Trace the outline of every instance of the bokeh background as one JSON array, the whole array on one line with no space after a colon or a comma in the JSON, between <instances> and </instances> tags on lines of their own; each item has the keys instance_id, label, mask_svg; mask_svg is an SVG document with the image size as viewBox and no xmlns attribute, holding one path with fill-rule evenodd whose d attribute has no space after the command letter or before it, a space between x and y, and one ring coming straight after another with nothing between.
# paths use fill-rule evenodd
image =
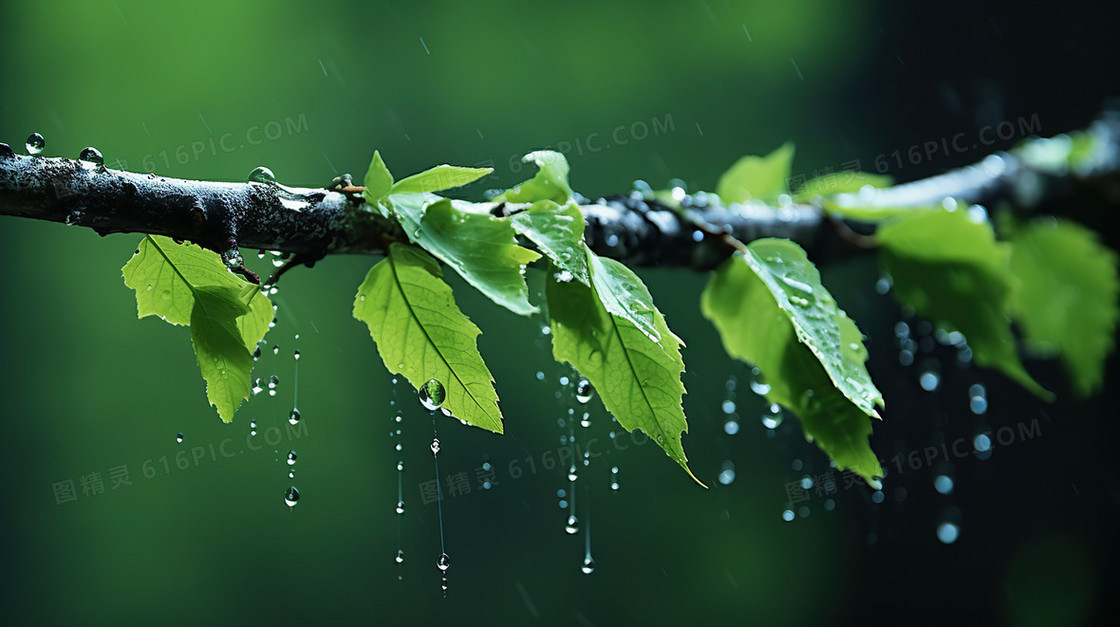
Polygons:
<instances>
[{"instance_id":1,"label":"bokeh background","mask_svg":"<svg viewBox=\"0 0 1120 627\"><path fill-rule=\"evenodd\" d=\"M762 402L747 390L748 369L727 359L697 305L702 281L682 270L643 271L671 326L687 341L686 450L709 491L698 488L654 446L602 447L576 484L581 533L567 536L556 490L569 488L564 468L546 468L560 453L558 419L569 404L536 319L516 319L452 278L460 304L484 331L479 344L497 380L508 431L503 438L441 420L440 480L466 477L470 489L443 502L450 591L440 598L437 505L423 502L422 484L433 479L430 422L405 386L396 391L405 410L399 455L390 434L394 390L365 329L349 315L353 292L374 259L335 257L285 276L276 298L280 317L255 376L278 375L277 396L258 395L226 426L207 405L186 330L135 316L135 301L119 276L139 237L107 236L58 225L0 217L0 393L5 444L0 459L0 622L7 624L274 624L281 622L515 624L945 624L1071 625L1104 623L1117 617L1116 377L1113 361L1101 396L1078 402L1052 362L1030 361L1028 366L1061 397L1045 406L997 374L957 364L952 350L936 346L912 367L899 366L893 331L900 312L872 287L879 275L872 258L827 266L825 282L869 336L870 368L887 397L886 421L876 425L873 446L885 460L923 458L889 477L881 495L843 484L789 507L788 484L829 472L826 458L804 440L794 419L771 431L761 424ZM942 2L918 8L882 1L524 3L90 2L0 2L0 139L18 149L32 130L46 135L46 154L74 156L87 144L100 148L109 166L187 178L239 180L263 163L288 185L324 185L342 171L361 176L375 147L399 176L442 162L495 167L485 187L509 186L525 177L519 155L544 146L563 150L572 164L572 185L589 196L625 192L638 177L658 187L679 176L693 189L712 189L720 172L742 154L768 152L787 139L798 143L795 176L886 164L901 181L968 163L1023 138L980 135L1006 121L1048 135L1085 126L1117 90L1120 66L1115 3L1071 0L1058 4ZM1007 427L1019 435L987 457L925 455L926 447ZM1108 209L1083 198L1049 208L1093 226L1116 248ZM907 161L908 149L961 135L968 144ZM594 400L593 425L579 436L608 443L611 424ZM301 350L298 388L301 430L287 431L295 386L293 350ZM969 412L969 387L987 386L988 413ZM736 402L740 433L725 434L722 404ZM938 366L942 384L932 393L919 387L919 374ZM580 572L589 521L595 573ZM489 461L498 484L482 490L475 470ZM960 530L954 543L939 541L936 529L949 521ZM60 502L55 485L73 482L77 499ZM282 495L294 483L303 497L289 510ZM396 516L399 458L406 514ZM934 489L937 474L954 478L950 495ZM299 452L294 481L285 460L289 448ZM619 490L610 490L609 467L619 466Z\"/></svg>"}]
</instances>

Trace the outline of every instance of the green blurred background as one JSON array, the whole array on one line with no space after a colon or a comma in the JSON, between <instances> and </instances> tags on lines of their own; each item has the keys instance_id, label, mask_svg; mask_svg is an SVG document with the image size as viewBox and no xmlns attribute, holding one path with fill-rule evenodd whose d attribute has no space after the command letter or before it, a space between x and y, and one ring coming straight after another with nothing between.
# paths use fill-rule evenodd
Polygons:
<instances>
[{"instance_id":1,"label":"green blurred background","mask_svg":"<svg viewBox=\"0 0 1120 627\"><path fill-rule=\"evenodd\" d=\"M1114 615L1106 594L1116 575L1115 385L1094 401L1040 406L998 375L946 363L941 390L920 391L916 369L899 367L891 338L898 310L871 289L878 272L869 258L828 267L825 281L870 336L871 366L891 409L872 442L884 459L976 432L965 390L978 381L989 387L988 427L1039 423L1039 435L997 450L990 459L953 459L954 493L933 491L934 462L888 479L882 504L855 487L797 504L794 522L783 522L788 483L829 471L826 460L789 419L774 432L761 426L762 401L745 390L746 369L729 361L696 305L702 282L682 270L642 272L676 332L686 340L686 448L708 490L699 489L653 445L610 451L581 474L577 503L584 531L567 536L556 490L568 487L564 469L543 467L560 449L558 378L536 319L515 319L452 279L460 304L484 331L479 344L497 380L508 432L503 438L443 420L440 478L466 473L471 491L444 501L450 590L440 599L436 505L422 503L421 483L433 479L428 418L404 387L403 452L389 436L393 389L364 327L349 316L353 293L373 259L336 257L286 275L276 298L280 318L254 376L279 376L278 396L258 395L226 426L207 405L186 330L135 316L135 301L119 276L139 237L98 235L57 225L0 217L0 332L5 439L0 506L0 622L7 624L151 624L318 622L505 624L850 624L961 622L1062 625L1105 621ZM883 2L710 2L527 3L0 2L0 139L18 149L32 130L45 134L47 155L75 156L87 144L100 148L108 166L186 178L241 180L257 165L268 165L285 184L320 186L342 171L361 176L375 147L399 176L439 163L494 166L486 187L510 186L526 176L517 159L528 150L550 147L567 152L575 188L590 196L624 192L639 177L658 187L677 176L694 189L712 189L720 172L742 154L768 152L787 139L798 143L795 176L874 165L879 157L998 123L1038 117L1043 135L1085 126L1118 85L1114 4L1073 1L1056 8L948 2L926 11ZM903 181L976 160L1017 137L890 168ZM729 376L737 377L741 433L725 435L721 409ZM1115 232L1097 206L1056 207L1101 230L1114 248ZM301 429L289 432L286 415L294 402L294 349L302 351L298 387ZM961 539L946 546L934 529L947 519L960 523ZM474 475L484 461L495 466L498 484L485 492ZM590 436L607 443L610 424L596 404ZM588 520L597 571L580 573ZM1049 386L1065 389L1052 363L1030 363ZM398 456L404 463L405 516L396 516ZM55 486L73 481L78 499L59 503ZM289 510L282 494L293 483L303 498ZM728 486L716 480L728 460L737 474ZM288 479L287 449L297 450L296 478ZM609 490L611 465L620 466L620 490ZM98 472L105 491L81 489ZM123 466L131 483L112 486Z\"/></svg>"}]
</instances>

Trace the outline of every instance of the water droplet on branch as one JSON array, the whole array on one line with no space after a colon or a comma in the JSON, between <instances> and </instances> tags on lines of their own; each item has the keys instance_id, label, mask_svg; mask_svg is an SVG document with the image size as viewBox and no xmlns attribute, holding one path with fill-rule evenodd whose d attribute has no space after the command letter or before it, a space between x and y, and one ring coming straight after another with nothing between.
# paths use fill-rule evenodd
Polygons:
<instances>
[{"instance_id":1,"label":"water droplet on branch","mask_svg":"<svg viewBox=\"0 0 1120 627\"><path fill-rule=\"evenodd\" d=\"M258 166L251 171L248 177L249 182L266 183L264 184L275 183L276 179L272 171L268 168L264 166Z\"/></svg>"},{"instance_id":2,"label":"water droplet on branch","mask_svg":"<svg viewBox=\"0 0 1120 627\"><path fill-rule=\"evenodd\" d=\"M45 147L45 140L43 136L37 132L29 135L25 143L26 151L31 155L40 155L43 151Z\"/></svg>"},{"instance_id":3,"label":"water droplet on branch","mask_svg":"<svg viewBox=\"0 0 1120 627\"><path fill-rule=\"evenodd\" d=\"M97 166L101 166L104 165L104 158L101 152L96 148L91 146L85 148L80 152L79 159L93 164Z\"/></svg>"}]
</instances>

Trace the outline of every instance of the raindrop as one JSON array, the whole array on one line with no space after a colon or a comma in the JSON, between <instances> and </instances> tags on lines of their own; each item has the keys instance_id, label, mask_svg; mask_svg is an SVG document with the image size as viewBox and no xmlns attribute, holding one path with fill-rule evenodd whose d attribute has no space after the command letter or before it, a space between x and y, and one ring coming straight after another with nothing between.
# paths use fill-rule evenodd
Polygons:
<instances>
[{"instance_id":1,"label":"raindrop","mask_svg":"<svg viewBox=\"0 0 1120 627\"><path fill-rule=\"evenodd\" d=\"M729 460L725 460L722 465L718 478L719 483L723 485L729 485L735 480L735 471L733 462Z\"/></svg>"},{"instance_id":2,"label":"raindrop","mask_svg":"<svg viewBox=\"0 0 1120 627\"><path fill-rule=\"evenodd\" d=\"M940 384L940 376L931 370L928 370L921 373L919 377L919 384L923 390L931 392L937 390Z\"/></svg>"},{"instance_id":3,"label":"raindrop","mask_svg":"<svg viewBox=\"0 0 1120 627\"><path fill-rule=\"evenodd\" d=\"M945 544L952 544L957 540L960 531L958 526L949 522L943 522L937 528L936 533L938 540Z\"/></svg>"},{"instance_id":4,"label":"raindrop","mask_svg":"<svg viewBox=\"0 0 1120 627\"><path fill-rule=\"evenodd\" d=\"M181 432L177 434L176 438L176 442L178 443L182 443L184 438L184 436L182 432Z\"/></svg>"},{"instance_id":5,"label":"raindrop","mask_svg":"<svg viewBox=\"0 0 1120 627\"><path fill-rule=\"evenodd\" d=\"M592 385L589 380L585 378L581 378L576 386L576 400L583 405L590 401L594 394L594 390Z\"/></svg>"},{"instance_id":6,"label":"raindrop","mask_svg":"<svg viewBox=\"0 0 1120 627\"><path fill-rule=\"evenodd\" d=\"M404 553L403 549L398 549L395 559L396 563L401 564L404 560Z\"/></svg>"},{"instance_id":7,"label":"raindrop","mask_svg":"<svg viewBox=\"0 0 1120 627\"><path fill-rule=\"evenodd\" d=\"M237 268L243 266L243 259L238 249L235 247L229 249L222 253L222 258L226 266L231 269Z\"/></svg>"},{"instance_id":8,"label":"raindrop","mask_svg":"<svg viewBox=\"0 0 1120 627\"><path fill-rule=\"evenodd\" d=\"M871 499L874 504L880 504L884 502L885 498L884 494L881 490L877 490L872 493Z\"/></svg>"},{"instance_id":9,"label":"raindrop","mask_svg":"<svg viewBox=\"0 0 1120 627\"><path fill-rule=\"evenodd\" d=\"M736 435L739 431L739 425L738 421L734 418L729 418L724 424L724 430L726 434L731 435Z\"/></svg>"},{"instance_id":10,"label":"raindrop","mask_svg":"<svg viewBox=\"0 0 1120 627\"><path fill-rule=\"evenodd\" d=\"M300 358L300 352L298 349L294 351L294 358L297 362Z\"/></svg>"},{"instance_id":11,"label":"raindrop","mask_svg":"<svg viewBox=\"0 0 1120 627\"><path fill-rule=\"evenodd\" d=\"M977 383L969 387L969 408L971 412L977 415L981 415L985 413L988 406L988 402L986 396L986 389L984 385Z\"/></svg>"},{"instance_id":12,"label":"raindrop","mask_svg":"<svg viewBox=\"0 0 1120 627\"><path fill-rule=\"evenodd\" d=\"M84 148L80 153L79 159L93 164L99 166L104 165L104 158L101 152L93 146Z\"/></svg>"},{"instance_id":13,"label":"raindrop","mask_svg":"<svg viewBox=\"0 0 1120 627\"><path fill-rule=\"evenodd\" d=\"M610 484L611 490L616 491L619 489L619 483L618 476L619 470L618 466L612 466L610 472L610 476L611 482Z\"/></svg>"},{"instance_id":14,"label":"raindrop","mask_svg":"<svg viewBox=\"0 0 1120 627\"><path fill-rule=\"evenodd\" d=\"M953 479L946 475L939 475L934 478L933 483L936 491L944 495L948 495L952 493L954 487L954 483Z\"/></svg>"},{"instance_id":15,"label":"raindrop","mask_svg":"<svg viewBox=\"0 0 1120 627\"><path fill-rule=\"evenodd\" d=\"M576 534L579 530L579 521L577 517L573 514L568 517L566 523L565 530L567 534L572 535Z\"/></svg>"},{"instance_id":16,"label":"raindrop","mask_svg":"<svg viewBox=\"0 0 1120 627\"><path fill-rule=\"evenodd\" d=\"M286 491L284 497L284 503L290 507L293 507L299 501L300 496L299 492L295 486L290 486Z\"/></svg>"},{"instance_id":17,"label":"raindrop","mask_svg":"<svg viewBox=\"0 0 1120 627\"><path fill-rule=\"evenodd\" d=\"M590 418L590 414L584 411L580 423L581 427L585 428L589 428L591 424Z\"/></svg>"},{"instance_id":18,"label":"raindrop","mask_svg":"<svg viewBox=\"0 0 1120 627\"><path fill-rule=\"evenodd\" d=\"M405 512L405 504L403 500L398 500L396 507L396 513L399 515L403 515Z\"/></svg>"},{"instance_id":19,"label":"raindrop","mask_svg":"<svg viewBox=\"0 0 1120 627\"><path fill-rule=\"evenodd\" d=\"M430 443L430 448L434 456L439 454L440 448L440 441L438 438L434 438L431 444Z\"/></svg>"},{"instance_id":20,"label":"raindrop","mask_svg":"<svg viewBox=\"0 0 1120 627\"><path fill-rule=\"evenodd\" d=\"M430 411L438 409L444 402L446 394L445 388L441 382L433 378L422 385L418 391L419 400L423 406ZM438 453L438 439L433 447Z\"/></svg>"},{"instance_id":21,"label":"raindrop","mask_svg":"<svg viewBox=\"0 0 1120 627\"><path fill-rule=\"evenodd\" d=\"M297 458L297 454L294 450L290 450L287 456L287 461L288 465L295 465Z\"/></svg>"},{"instance_id":22,"label":"raindrop","mask_svg":"<svg viewBox=\"0 0 1120 627\"><path fill-rule=\"evenodd\" d=\"M595 571L596 563L594 559L590 556L586 556L583 561L583 566L582 564L581 571L585 574L591 574Z\"/></svg>"},{"instance_id":23,"label":"raindrop","mask_svg":"<svg viewBox=\"0 0 1120 627\"><path fill-rule=\"evenodd\" d=\"M572 464L569 469L567 477L568 477L568 480L573 482L578 480L578 473L576 465Z\"/></svg>"},{"instance_id":24,"label":"raindrop","mask_svg":"<svg viewBox=\"0 0 1120 627\"><path fill-rule=\"evenodd\" d=\"M40 133L33 133L28 136L25 144L28 154L33 155L38 155L42 153L45 147L45 139Z\"/></svg>"},{"instance_id":25,"label":"raindrop","mask_svg":"<svg viewBox=\"0 0 1120 627\"><path fill-rule=\"evenodd\" d=\"M437 568L441 571L447 571L450 565L450 561L449 556L445 553L441 553L436 562Z\"/></svg>"},{"instance_id":26,"label":"raindrop","mask_svg":"<svg viewBox=\"0 0 1120 627\"><path fill-rule=\"evenodd\" d=\"M982 433L974 437L973 444L974 448L977 453L983 453L988 452L991 448L991 438L986 434Z\"/></svg>"},{"instance_id":27,"label":"raindrop","mask_svg":"<svg viewBox=\"0 0 1120 627\"><path fill-rule=\"evenodd\" d=\"M730 414L734 413L736 406L733 400L724 400L721 406L722 411L726 414Z\"/></svg>"},{"instance_id":28,"label":"raindrop","mask_svg":"<svg viewBox=\"0 0 1120 627\"><path fill-rule=\"evenodd\" d=\"M250 422L250 435L254 437L257 433L256 428L257 430L257 424L254 419Z\"/></svg>"},{"instance_id":29,"label":"raindrop","mask_svg":"<svg viewBox=\"0 0 1120 627\"><path fill-rule=\"evenodd\" d=\"M770 392L771 386L765 383L759 368L755 367L751 370L752 377L750 384L751 389L756 395L763 396Z\"/></svg>"},{"instance_id":30,"label":"raindrop","mask_svg":"<svg viewBox=\"0 0 1120 627\"><path fill-rule=\"evenodd\" d=\"M256 378L254 381L254 385L252 389L252 394L256 395L263 391L262 382L261 378Z\"/></svg>"},{"instance_id":31,"label":"raindrop","mask_svg":"<svg viewBox=\"0 0 1120 627\"><path fill-rule=\"evenodd\" d=\"M274 345L272 350L274 355L278 355L280 349L278 345Z\"/></svg>"},{"instance_id":32,"label":"raindrop","mask_svg":"<svg viewBox=\"0 0 1120 627\"><path fill-rule=\"evenodd\" d=\"M297 408L293 408L289 415L288 420L291 425L296 425L301 419L301 413Z\"/></svg>"},{"instance_id":33,"label":"raindrop","mask_svg":"<svg viewBox=\"0 0 1120 627\"><path fill-rule=\"evenodd\" d=\"M795 518L795 514L792 509L787 509L782 512L782 519L787 522L792 522Z\"/></svg>"},{"instance_id":34,"label":"raindrop","mask_svg":"<svg viewBox=\"0 0 1120 627\"><path fill-rule=\"evenodd\" d=\"M266 183L276 183L276 178L272 171L268 168L264 166L258 166L251 171L248 177L249 182Z\"/></svg>"},{"instance_id":35,"label":"raindrop","mask_svg":"<svg viewBox=\"0 0 1120 627\"><path fill-rule=\"evenodd\" d=\"M781 407L776 403L772 403L762 416L762 422L765 427L769 429L775 429L780 426L784 418Z\"/></svg>"}]
</instances>

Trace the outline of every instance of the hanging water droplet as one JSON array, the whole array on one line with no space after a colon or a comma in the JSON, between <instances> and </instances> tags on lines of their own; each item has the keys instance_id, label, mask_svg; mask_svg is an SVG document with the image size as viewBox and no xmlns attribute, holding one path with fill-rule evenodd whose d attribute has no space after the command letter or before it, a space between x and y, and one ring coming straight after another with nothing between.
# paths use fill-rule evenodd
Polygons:
<instances>
[{"instance_id":1,"label":"hanging water droplet","mask_svg":"<svg viewBox=\"0 0 1120 627\"><path fill-rule=\"evenodd\" d=\"M775 429L780 426L784 418L782 411L781 406L776 403L772 403L764 412L761 419L764 426L768 429Z\"/></svg>"},{"instance_id":2,"label":"hanging water droplet","mask_svg":"<svg viewBox=\"0 0 1120 627\"><path fill-rule=\"evenodd\" d=\"M579 530L579 521L577 517L573 514L568 517L566 522L565 531L570 535L576 534Z\"/></svg>"},{"instance_id":3,"label":"hanging water droplet","mask_svg":"<svg viewBox=\"0 0 1120 627\"><path fill-rule=\"evenodd\" d=\"M297 408L293 408L290 413L288 420L291 425L296 425L301 419L301 413Z\"/></svg>"},{"instance_id":4,"label":"hanging water droplet","mask_svg":"<svg viewBox=\"0 0 1120 627\"><path fill-rule=\"evenodd\" d=\"M45 147L45 140L43 136L37 132L29 135L25 143L26 151L31 155L38 155L42 153Z\"/></svg>"},{"instance_id":5,"label":"hanging water droplet","mask_svg":"<svg viewBox=\"0 0 1120 627\"><path fill-rule=\"evenodd\" d=\"M723 485L729 485L734 481L735 477L734 463L730 460L725 460L722 464L720 472L718 476L718 481Z\"/></svg>"},{"instance_id":6,"label":"hanging water droplet","mask_svg":"<svg viewBox=\"0 0 1120 627\"><path fill-rule=\"evenodd\" d=\"M298 361L300 358L300 352L298 349L294 351L294 360Z\"/></svg>"},{"instance_id":7,"label":"hanging water droplet","mask_svg":"<svg viewBox=\"0 0 1120 627\"><path fill-rule=\"evenodd\" d=\"M396 513L399 515L403 515L405 512L405 504L403 500L398 500L396 507Z\"/></svg>"},{"instance_id":8,"label":"hanging water droplet","mask_svg":"<svg viewBox=\"0 0 1120 627\"><path fill-rule=\"evenodd\" d=\"M399 563L397 564L403 563L404 559L404 553L403 549L398 549L395 559L396 563Z\"/></svg>"},{"instance_id":9,"label":"hanging water droplet","mask_svg":"<svg viewBox=\"0 0 1120 627\"><path fill-rule=\"evenodd\" d=\"M295 465L297 458L297 454L294 450L290 450L287 456L287 461L288 465Z\"/></svg>"},{"instance_id":10,"label":"hanging water droplet","mask_svg":"<svg viewBox=\"0 0 1120 627\"><path fill-rule=\"evenodd\" d=\"M934 478L934 486L937 492L944 495L948 495L952 493L954 487L954 483L952 478L946 475L939 475Z\"/></svg>"},{"instance_id":11,"label":"hanging water droplet","mask_svg":"<svg viewBox=\"0 0 1120 627\"><path fill-rule=\"evenodd\" d=\"M300 497L299 492L295 486L290 486L286 491L284 497L284 503L290 507L293 507L298 501Z\"/></svg>"},{"instance_id":12,"label":"hanging water droplet","mask_svg":"<svg viewBox=\"0 0 1120 627\"><path fill-rule=\"evenodd\" d=\"M253 420L251 421L250 422L250 435L253 436L257 435L257 423Z\"/></svg>"},{"instance_id":13,"label":"hanging water droplet","mask_svg":"<svg viewBox=\"0 0 1120 627\"><path fill-rule=\"evenodd\" d=\"M261 378L256 378L254 381L254 385L252 389L252 394L256 395L263 391L262 382Z\"/></svg>"},{"instance_id":14,"label":"hanging water droplet","mask_svg":"<svg viewBox=\"0 0 1120 627\"><path fill-rule=\"evenodd\" d=\"M443 404L446 394L445 388L441 382L434 378L429 380L421 386L418 392L419 399L423 407L431 411L438 409Z\"/></svg>"},{"instance_id":15,"label":"hanging water droplet","mask_svg":"<svg viewBox=\"0 0 1120 627\"><path fill-rule=\"evenodd\" d=\"M438 455L440 448L440 440L435 437L430 445L431 452L432 450L433 455Z\"/></svg>"},{"instance_id":16,"label":"hanging water droplet","mask_svg":"<svg viewBox=\"0 0 1120 627\"><path fill-rule=\"evenodd\" d=\"M730 417L724 424L724 430L726 434L730 435L734 435L738 433L740 428L739 423L734 417Z\"/></svg>"},{"instance_id":17,"label":"hanging water droplet","mask_svg":"<svg viewBox=\"0 0 1120 627\"><path fill-rule=\"evenodd\" d=\"M278 355L279 353L280 348L278 345L274 345L272 351L274 355Z\"/></svg>"},{"instance_id":18,"label":"hanging water droplet","mask_svg":"<svg viewBox=\"0 0 1120 627\"><path fill-rule=\"evenodd\" d=\"M792 522L795 518L795 514L792 509L787 509L782 512L782 519L787 522Z\"/></svg>"},{"instance_id":19,"label":"hanging water droplet","mask_svg":"<svg viewBox=\"0 0 1120 627\"><path fill-rule=\"evenodd\" d=\"M955 542L959 536L959 527L955 524L948 522L943 522L937 528L936 533L938 540L945 544L951 544Z\"/></svg>"},{"instance_id":20,"label":"hanging water droplet","mask_svg":"<svg viewBox=\"0 0 1120 627\"><path fill-rule=\"evenodd\" d=\"M594 394L594 389L589 380L585 378L581 378L576 386L576 400L583 405L590 401Z\"/></svg>"},{"instance_id":21,"label":"hanging water droplet","mask_svg":"<svg viewBox=\"0 0 1120 627\"><path fill-rule=\"evenodd\" d=\"M758 367L753 367L751 373L752 377L750 383L751 391L760 396L764 396L770 392L771 386L765 383L761 371Z\"/></svg>"},{"instance_id":22,"label":"hanging water droplet","mask_svg":"<svg viewBox=\"0 0 1120 627\"><path fill-rule=\"evenodd\" d=\"M935 372L931 370L928 370L921 373L919 377L919 382L920 386L923 390L931 392L938 389L940 382L940 376Z\"/></svg>"},{"instance_id":23,"label":"hanging water droplet","mask_svg":"<svg viewBox=\"0 0 1120 627\"><path fill-rule=\"evenodd\" d=\"M249 182L265 183L267 184L276 182L275 176L271 170L264 166L258 166L251 171L248 177Z\"/></svg>"},{"instance_id":24,"label":"hanging water droplet","mask_svg":"<svg viewBox=\"0 0 1120 627\"><path fill-rule=\"evenodd\" d=\"M590 428L591 422L589 412L583 412L580 422L581 427L586 428Z\"/></svg>"},{"instance_id":25,"label":"hanging water droplet","mask_svg":"<svg viewBox=\"0 0 1120 627\"><path fill-rule=\"evenodd\" d=\"M445 553L441 553L436 562L437 568L441 571L447 571L450 565L450 561L449 556Z\"/></svg>"},{"instance_id":26,"label":"hanging water droplet","mask_svg":"<svg viewBox=\"0 0 1120 627\"><path fill-rule=\"evenodd\" d=\"M619 489L619 485L618 476L619 470L618 466L612 466L610 473L611 484L610 484L611 490L617 491Z\"/></svg>"},{"instance_id":27,"label":"hanging water droplet","mask_svg":"<svg viewBox=\"0 0 1120 627\"><path fill-rule=\"evenodd\" d=\"M79 159L93 164L99 166L104 165L104 158L101 152L96 148L91 146L85 148L80 152Z\"/></svg>"},{"instance_id":28,"label":"hanging water droplet","mask_svg":"<svg viewBox=\"0 0 1120 627\"><path fill-rule=\"evenodd\" d=\"M576 465L572 464L569 469L567 477L568 477L568 480L573 482L578 480L578 473Z\"/></svg>"},{"instance_id":29,"label":"hanging water droplet","mask_svg":"<svg viewBox=\"0 0 1120 627\"><path fill-rule=\"evenodd\" d=\"M181 432L177 434L176 438L176 442L178 443L182 443L184 438L184 436L182 432Z\"/></svg>"},{"instance_id":30,"label":"hanging water droplet","mask_svg":"<svg viewBox=\"0 0 1120 627\"><path fill-rule=\"evenodd\" d=\"M595 571L596 563L594 559L589 555L585 556L581 570L585 574L591 574Z\"/></svg>"},{"instance_id":31,"label":"hanging water droplet","mask_svg":"<svg viewBox=\"0 0 1120 627\"><path fill-rule=\"evenodd\" d=\"M397 464L397 468L398 472L403 472L404 467L403 460L399 460Z\"/></svg>"}]
</instances>

